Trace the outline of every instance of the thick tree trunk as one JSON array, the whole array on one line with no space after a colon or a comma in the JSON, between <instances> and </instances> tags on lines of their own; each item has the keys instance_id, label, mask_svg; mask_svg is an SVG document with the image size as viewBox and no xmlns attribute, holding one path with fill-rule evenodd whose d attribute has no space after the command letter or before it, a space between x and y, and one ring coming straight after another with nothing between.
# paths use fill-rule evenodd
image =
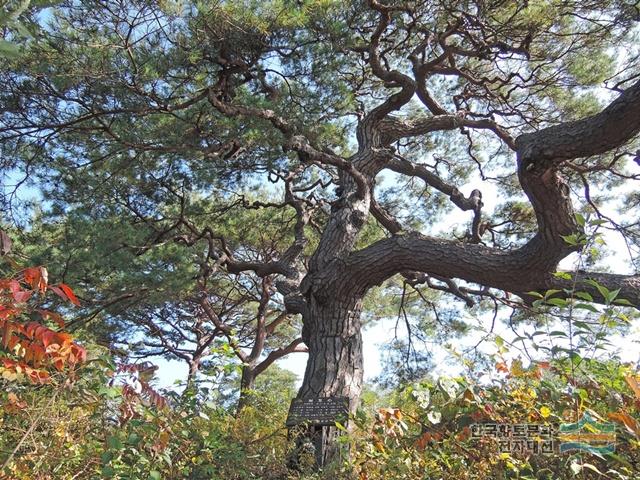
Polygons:
<instances>
[{"instance_id":1,"label":"thick tree trunk","mask_svg":"<svg viewBox=\"0 0 640 480\"><path fill-rule=\"evenodd\" d=\"M336 396L346 396L354 401L353 409L361 391L363 374L362 355L362 346L360 317L362 306L362 298L353 295L344 297L326 298L322 303L312 297L308 314L304 320L303 339L309 350L309 356L304 378L298 397L303 399Z\"/></svg>"},{"instance_id":2,"label":"thick tree trunk","mask_svg":"<svg viewBox=\"0 0 640 480\"><path fill-rule=\"evenodd\" d=\"M335 397L349 397L349 407L352 412L357 408L363 380L362 344L360 318L362 306L362 297L353 295L338 295L320 300L312 295L308 314L304 317L303 338L308 347L309 355L303 382L298 394L299 399L309 399ZM337 432L336 427L310 427L297 442L313 443L316 467L321 467L335 459L339 454L338 445L335 439Z\"/></svg>"},{"instance_id":3,"label":"thick tree trunk","mask_svg":"<svg viewBox=\"0 0 640 480\"><path fill-rule=\"evenodd\" d=\"M236 412L240 413L243 408L248 405L250 401L250 397L249 392L254 389L256 376L255 367L251 365L245 365L242 369L241 381L240 388L240 393L237 406Z\"/></svg>"},{"instance_id":4,"label":"thick tree trunk","mask_svg":"<svg viewBox=\"0 0 640 480\"><path fill-rule=\"evenodd\" d=\"M186 386L184 392L184 394L195 392L197 388L197 384L196 382L197 378L197 374L199 370L200 364L200 357L193 357L188 363L189 368L186 381Z\"/></svg>"}]
</instances>

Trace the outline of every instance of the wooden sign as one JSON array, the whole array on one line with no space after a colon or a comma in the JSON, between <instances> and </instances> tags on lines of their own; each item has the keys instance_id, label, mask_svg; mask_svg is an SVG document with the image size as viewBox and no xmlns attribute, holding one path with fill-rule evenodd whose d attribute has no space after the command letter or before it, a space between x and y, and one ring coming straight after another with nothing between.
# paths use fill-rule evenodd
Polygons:
<instances>
[{"instance_id":1,"label":"wooden sign","mask_svg":"<svg viewBox=\"0 0 640 480\"><path fill-rule=\"evenodd\" d=\"M333 426L336 421L343 422L347 419L349 411L349 401L348 397L325 397L327 398L304 399L294 399L291 404L286 423L287 427L302 424L307 424L319 426Z\"/></svg>"}]
</instances>

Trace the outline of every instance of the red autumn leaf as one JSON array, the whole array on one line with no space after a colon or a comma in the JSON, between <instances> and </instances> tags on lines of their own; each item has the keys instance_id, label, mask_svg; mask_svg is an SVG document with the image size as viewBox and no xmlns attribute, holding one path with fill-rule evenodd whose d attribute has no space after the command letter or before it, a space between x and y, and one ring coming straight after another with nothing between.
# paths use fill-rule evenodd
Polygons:
<instances>
[{"instance_id":1,"label":"red autumn leaf","mask_svg":"<svg viewBox=\"0 0 640 480\"><path fill-rule=\"evenodd\" d=\"M418 450L425 450L427 443L431 441L432 437L432 435L428 432L426 432L420 436L416 442L415 445Z\"/></svg>"},{"instance_id":2,"label":"red autumn leaf","mask_svg":"<svg viewBox=\"0 0 640 480\"><path fill-rule=\"evenodd\" d=\"M61 299L69 301L75 305L79 306L80 302L70 287L63 283L58 284L50 286L50 289L56 293Z\"/></svg>"},{"instance_id":3,"label":"red autumn leaf","mask_svg":"<svg viewBox=\"0 0 640 480\"><path fill-rule=\"evenodd\" d=\"M86 349L74 343L71 347L71 357L73 361L73 363L82 363L86 361L87 354Z\"/></svg>"},{"instance_id":4,"label":"red autumn leaf","mask_svg":"<svg viewBox=\"0 0 640 480\"><path fill-rule=\"evenodd\" d=\"M13 335L9 340L8 350L13 351L15 347L19 344L21 344L19 336Z\"/></svg>"},{"instance_id":5,"label":"red autumn leaf","mask_svg":"<svg viewBox=\"0 0 640 480\"><path fill-rule=\"evenodd\" d=\"M39 336L40 339L45 348L48 348L50 345L57 344L55 333L55 332L49 330L41 333Z\"/></svg>"},{"instance_id":6,"label":"red autumn leaf","mask_svg":"<svg viewBox=\"0 0 640 480\"><path fill-rule=\"evenodd\" d=\"M30 348L31 352L32 352L34 365L38 365L42 362L45 357L46 353L43 347L37 344L33 344Z\"/></svg>"},{"instance_id":7,"label":"red autumn leaf","mask_svg":"<svg viewBox=\"0 0 640 480\"><path fill-rule=\"evenodd\" d=\"M542 370L546 370L551 369L551 365L550 362L544 361L538 361L540 362L536 362L537 368L538 368Z\"/></svg>"},{"instance_id":8,"label":"red autumn leaf","mask_svg":"<svg viewBox=\"0 0 640 480\"><path fill-rule=\"evenodd\" d=\"M31 286L32 289L37 289L39 284L40 272L38 267L28 267L23 272L24 281Z\"/></svg>"},{"instance_id":9,"label":"red autumn leaf","mask_svg":"<svg viewBox=\"0 0 640 480\"><path fill-rule=\"evenodd\" d=\"M53 363L55 368L59 371L62 371L64 367L64 359L60 358L56 358Z\"/></svg>"},{"instance_id":10,"label":"red autumn leaf","mask_svg":"<svg viewBox=\"0 0 640 480\"><path fill-rule=\"evenodd\" d=\"M53 285L49 287L50 289L51 290L62 299L66 301L69 301L69 299L62 289L57 286Z\"/></svg>"},{"instance_id":11,"label":"red autumn leaf","mask_svg":"<svg viewBox=\"0 0 640 480\"><path fill-rule=\"evenodd\" d=\"M467 426L463 428L463 430L455 438L459 441L464 441L468 440L471 436L471 429Z\"/></svg>"},{"instance_id":12,"label":"red autumn leaf","mask_svg":"<svg viewBox=\"0 0 640 480\"><path fill-rule=\"evenodd\" d=\"M7 358L0 358L0 362L1 362L4 368L9 369L16 368L14 367L18 364L15 361Z\"/></svg>"},{"instance_id":13,"label":"red autumn leaf","mask_svg":"<svg viewBox=\"0 0 640 480\"><path fill-rule=\"evenodd\" d=\"M57 343L62 346L72 344L73 342L73 337L69 334L65 332L54 332L56 340L56 344Z\"/></svg>"},{"instance_id":14,"label":"red autumn leaf","mask_svg":"<svg viewBox=\"0 0 640 480\"><path fill-rule=\"evenodd\" d=\"M31 339L40 339L44 332L51 331L46 327L36 322L31 322L27 324L24 330L24 334Z\"/></svg>"},{"instance_id":15,"label":"red autumn leaf","mask_svg":"<svg viewBox=\"0 0 640 480\"><path fill-rule=\"evenodd\" d=\"M12 279L8 281L7 285L9 289L12 293L13 294L20 291L21 289L20 285L18 281L14 279Z\"/></svg>"},{"instance_id":16,"label":"red autumn leaf","mask_svg":"<svg viewBox=\"0 0 640 480\"><path fill-rule=\"evenodd\" d=\"M31 350L33 359L32 363L34 367L38 368L44 365L48 359L48 356L43 346L36 344L31 345Z\"/></svg>"},{"instance_id":17,"label":"red autumn leaf","mask_svg":"<svg viewBox=\"0 0 640 480\"><path fill-rule=\"evenodd\" d=\"M60 283L59 285L66 295L71 302L72 303L77 306L80 306L80 302L72 290L69 286L63 283Z\"/></svg>"},{"instance_id":18,"label":"red autumn leaf","mask_svg":"<svg viewBox=\"0 0 640 480\"><path fill-rule=\"evenodd\" d=\"M9 348L10 341L13 334L14 326L13 322L6 321L4 324L2 332L2 345L5 349Z\"/></svg>"},{"instance_id":19,"label":"red autumn leaf","mask_svg":"<svg viewBox=\"0 0 640 480\"><path fill-rule=\"evenodd\" d=\"M0 364L15 378L17 373L21 373L33 383L47 383L51 381L49 372L52 368L61 371L70 366L86 361L87 353L84 348L74 343L73 337L66 332L56 331L37 321L24 323L11 318L23 313L31 314L37 312L44 321L54 321L61 330L64 326L63 316L51 311L31 308L26 302L36 292L44 293L48 287L48 273L44 267L28 267L12 278L0 278L0 349L13 353L21 357L20 362L9 358L0 358ZM68 285L62 283L51 287L59 297L76 305L80 305L80 301Z\"/></svg>"},{"instance_id":20,"label":"red autumn leaf","mask_svg":"<svg viewBox=\"0 0 640 480\"><path fill-rule=\"evenodd\" d=\"M38 369L31 369L28 373L28 377L32 383L37 383L42 384L50 382L50 377L49 373L44 370Z\"/></svg>"},{"instance_id":21,"label":"red autumn leaf","mask_svg":"<svg viewBox=\"0 0 640 480\"><path fill-rule=\"evenodd\" d=\"M37 290L43 293L46 291L48 279L48 273L45 267L40 266L38 267L32 267L28 268L23 271L23 275L25 282L29 284L34 291Z\"/></svg>"},{"instance_id":22,"label":"red autumn leaf","mask_svg":"<svg viewBox=\"0 0 640 480\"><path fill-rule=\"evenodd\" d=\"M25 347L24 356L22 357L25 362L29 364L35 364L34 351L31 347L31 345Z\"/></svg>"},{"instance_id":23,"label":"red autumn leaf","mask_svg":"<svg viewBox=\"0 0 640 480\"><path fill-rule=\"evenodd\" d=\"M27 301L31 296L34 292L26 290L23 290L19 291L13 292L13 297L15 301L19 303L23 303Z\"/></svg>"},{"instance_id":24,"label":"red autumn leaf","mask_svg":"<svg viewBox=\"0 0 640 480\"><path fill-rule=\"evenodd\" d=\"M2 307L4 308L0 308L0 319L7 319L19 313L19 310L14 308L6 308Z\"/></svg>"}]
</instances>

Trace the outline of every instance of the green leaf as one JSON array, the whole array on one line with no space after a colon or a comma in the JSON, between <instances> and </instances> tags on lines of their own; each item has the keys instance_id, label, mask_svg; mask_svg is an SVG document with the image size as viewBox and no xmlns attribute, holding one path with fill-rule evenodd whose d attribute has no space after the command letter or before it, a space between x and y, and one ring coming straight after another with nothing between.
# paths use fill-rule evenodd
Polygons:
<instances>
[{"instance_id":1,"label":"green leaf","mask_svg":"<svg viewBox=\"0 0 640 480\"><path fill-rule=\"evenodd\" d=\"M582 309L590 311L594 313L600 313L598 309L593 305L591 304L582 303L578 303L573 307L577 309Z\"/></svg>"},{"instance_id":2,"label":"green leaf","mask_svg":"<svg viewBox=\"0 0 640 480\"><path fill-rule=\"evenodd\" d=\"M561 307L566 307L567 305L567 301L563 299L559 298L551 298L546 301L546 303L554 306Z\"/></svg>"},{"instance_id":3,"label":"green leaf","mask_svg":"<svg viewBox=\"0 0 640 480\"><path fill-rule=\"evenodd\" d=\"M581 389L577 389L576 392L580 398L584 401L588 401L589 396L587 390L580 388Z\"/></svg>"},{"instance_id":4,"label":"green leaf","mask_svg":"<svg viewBox=\"0 0 640 480\"><path fill-rule=\"evenodd\" d=\"M149 475L149 480L161 480L162 478L160 471L152 470Z\"/></svg>"},{"instance_id":5,"label":"green leaf","mask_svg":"<svg viewBox=\"0 0 640 480\"><path fill-rule=\"evenodd\" d=\"M572 235L561 236L562 239L569 245L574 246L578 244L577 240L577 236L574 234L570 234Z\"/></svg>"},{"instance_id":6,"label":"green leaf","mask_svg":"<svg viewBox=\"0 0 640 480\"><path fill-rule=\"evenodd\" d=\"M554 277L567 280L571 280L572 279L572 275L568 272L560 271L556 272L554 272L553 275Z\"/></svg>"},{"instance_id":7,"label":"green leaf","mask_svg":"<svg viewBox=\"0 0 640 480\"><path fill-rule=\"evenodd\" d=\"M579 226L584 227L586 223L586 221L583 215L579 213L576 213L575 216L576 222L577 222Z\"/></svg>"},{"instance_id":8,"label":"green leaf","mask_svg":"<svg viewBox=\"0 0 640 480\"><path fill-rule=\"evenodd\" d=\"M629 301L627 299L621 298L617 298L619 299L616 299L612 302L618 305L631 306L633 306L633 304Z\"/></svg>"},{"instance_id":9,"label":"green leaf","mask_svg":"<svg viewBox=\"0 0 640 480\"><path fill-rule=\"evenodd\" d=\"M601 219L595 219L590 221L589 220L589 224L593 226L600 226L605 224L608 223L607 220Z\"/></svg>"},{"instance_id":10,"label":"green leaf","mask_svg":"<svg viewBox=\"0 0 640 480\"><path fill-rule=\"evenodd\" d=\"M617 318L622 321L626 323L631 323L631 320L624 314L621 314L617 315Z\"/></svg>"},{"instance_id":11,"label":"green leaf","mask_svg":"<svg viewBox=\"0 0 640 480\"><path fill-rule=\"evenodd\" d=\"M574 321L573 323L575 326L583 329L590 332L593 332L591 325L586 322L580 321Z\"/></svg>"},{"instance_id":12,"label":"green leaf","mask_svg":"<svg viewBox=\"0 0 640 480\"><path fill-rule=\"evenodd\" d=\"M607 288L600 284L596 281L591 279L588 279L584 282L595 287L605 300L606 302L609 297L611 293Z\"/></svg>"},{"instance_id":13,"label":"green leaf","mask_svg":"<svg viewBox=\"0 0 640 480\"><path fill-rule=\"evenodd\" d=\"M556 330L557 331L553 331L548 334L549 336L553 336L558 337L558 336L567 337L567 335L565 332Z\"/></svg>"},{"instance_id":14,"label":"green leaf","mask_svg":"<svg viewBox=\"0 0 640 480\"><path fill-rule=\"evenodd\" d=\"M606 298L607 303L609 303L613 302L616 298L620 291L620 288L619 288L612 291L610 291Z\"/></svg>"},{"instance_id":15,"label":"green leaf","mask_svg":"<svg viewBox=\"0 0 640 480\"><path fill-rule=\"evenodd\" d=\"M578 291L574 293L575 296L581 299L592 302L594 301L593 297L588 293L586 292Z\"/></svg>"},{"instance_id":16,"label":"green leaf","mask_svg":"<svg viewBox=\"0 0 640 480\"><path fill-rule=\"evenodd\" d=\"M106 442L109 449L118 450L119 450L123 448L123 444L121 440L116 436L108 436Z\"/></svg>"},{"instance_id":17,"label":"green leaf","mask_svg":"<svg viewBox=\"0 0 640 480\"><path fill-rule=\"evenodd\" d=\"M104 466L102 469L102 477L105 478L110 478L114 477L116 473L114 469L110 466Z\"/></svg>"},{"instance_id":18,"label":"green leaf","mask_svg":"<svg viewBox=\"0 0 640 480\"><path fill-rule=\"evenodd\" d=\"M562 292L562 290L558 289L550 289L545 292L544 298L548 298L557 293Z\"/></svg>"}]
</instances>

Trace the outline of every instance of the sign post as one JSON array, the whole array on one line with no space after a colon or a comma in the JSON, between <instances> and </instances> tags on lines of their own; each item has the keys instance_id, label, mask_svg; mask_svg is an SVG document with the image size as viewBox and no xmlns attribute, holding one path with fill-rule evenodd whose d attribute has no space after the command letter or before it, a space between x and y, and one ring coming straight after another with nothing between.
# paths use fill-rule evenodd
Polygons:
<instances>
[{"instance_id":1,"label":"sign post","mask_svg":"<svg viewBox=\"0 0 640 480\"><path fill-rule=\"evenodd\" d=\"M316 466L323 467L329 457L329 448L335 448L335 442L331 441L338 435L334 423L339 422L346 427L349 411L349 397L323 397L325 398L294 399L291 404L286 423L291 431L297 431L296 438L296 457L300 457L302 446L311 444Z\"/></svg>"}]
</instances>

